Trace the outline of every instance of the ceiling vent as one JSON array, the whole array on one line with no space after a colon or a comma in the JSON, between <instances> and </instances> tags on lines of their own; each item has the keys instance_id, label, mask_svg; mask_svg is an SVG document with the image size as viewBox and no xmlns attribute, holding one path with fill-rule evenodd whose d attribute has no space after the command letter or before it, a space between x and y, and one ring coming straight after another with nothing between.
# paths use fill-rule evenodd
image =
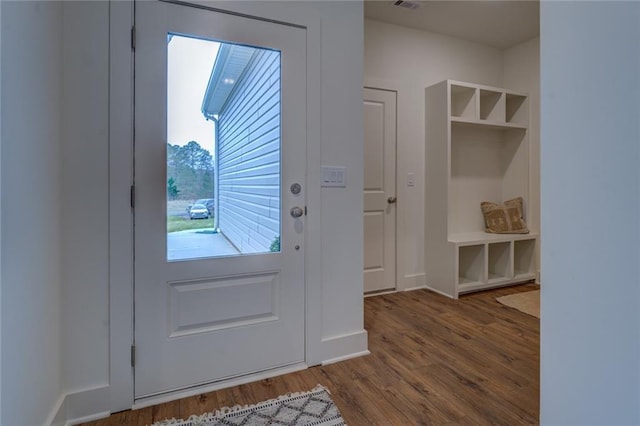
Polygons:
<instances>
[{"instance_id":1,"label":"ceiling vent","mask_svg":"<svg viewBox=\"0 0 640 426\"><path fill-rule=\"evenodd\" d=\"M393 2L393 5L396 6L402 7L408 9L414 10L419 8L420 6L419 2L413 1L402 0L398 0Z\"/></svg>"}]
</instances>

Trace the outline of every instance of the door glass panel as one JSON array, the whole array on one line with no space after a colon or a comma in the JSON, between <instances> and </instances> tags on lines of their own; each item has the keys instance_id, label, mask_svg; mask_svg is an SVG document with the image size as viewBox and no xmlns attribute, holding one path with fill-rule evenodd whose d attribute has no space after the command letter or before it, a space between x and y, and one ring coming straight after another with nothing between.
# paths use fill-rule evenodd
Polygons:
<instances>
[{"instance_id":1,"label":"door glass panel","mask_svg":"<svg viewBox=\"0 0 640 426\"><path fill-rule=\"evenodd\" d=\"M281 114L280 51L201 39L177 34L167 34L167 163L166 167L167 223L167 257L169 261L275 252L280 252Z\"/></svg>"}]
</instances>

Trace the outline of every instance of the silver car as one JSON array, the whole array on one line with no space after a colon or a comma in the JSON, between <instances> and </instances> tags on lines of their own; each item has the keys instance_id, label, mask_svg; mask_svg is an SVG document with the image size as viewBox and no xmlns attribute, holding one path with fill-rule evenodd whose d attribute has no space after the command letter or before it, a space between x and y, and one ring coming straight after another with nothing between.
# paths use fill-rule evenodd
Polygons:
<instances>
[{"instance_id":1,"label":"silver car","mask_svg":"<svg viewBox=\"0 0 640 426\"><path fill-rule=\"evenodd\" d=\"M189 216L191 220L196 219L208 219L209 217L209 212L207 208L202 204L193 204L189 209Z\"/></svg>"}]
</instances>

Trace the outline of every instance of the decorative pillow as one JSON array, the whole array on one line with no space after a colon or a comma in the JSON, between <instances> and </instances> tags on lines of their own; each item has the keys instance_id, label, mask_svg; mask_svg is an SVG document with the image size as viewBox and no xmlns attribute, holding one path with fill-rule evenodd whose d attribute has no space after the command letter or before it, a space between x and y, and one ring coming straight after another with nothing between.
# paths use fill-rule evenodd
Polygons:
<instances>
[{"instance_id":1,"label":"decorative pillow","mask_svg":"<svg viewBox=\"0 0 640 426\"><path fill-rule=\"evenodd\" d=\"M485 201L481 203L481 208L484 218L486 228L485 231L489 233L507 234L512 233L530 233L523 218L523 197L518 197L513 199L505 201L503 205Z\"/></svg>"}]
</instances>

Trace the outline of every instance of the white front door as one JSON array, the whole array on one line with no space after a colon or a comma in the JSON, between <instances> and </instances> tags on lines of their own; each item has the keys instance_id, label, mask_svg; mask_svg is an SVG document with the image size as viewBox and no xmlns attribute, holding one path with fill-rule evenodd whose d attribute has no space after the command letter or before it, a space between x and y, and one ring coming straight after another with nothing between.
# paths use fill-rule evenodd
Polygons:
<instances>
[{"instance_id":1,"label":"white front door","mask_svg":"<svg viewBox=\"0 0 640 426\"><path fill-rule=\"evenodd\" d=\"M306 29L173 3L142 1L136 3L135 90L135 309L135 399L140 399L304 362L304 221L306 133Z\"/></svg>"},{"instance_id":2,"label":"white front door","mask_svg":"<svg viewBox=\"0 0 640 426\"><path fill-rule=\"evenodd\" d=\"M364 130L365 140L364 151L365 155L364 170L364 292L371 292L395 289L396 285L396 178L396 92L369 88L364 88Z\"/></svg>"}]
</instances>

